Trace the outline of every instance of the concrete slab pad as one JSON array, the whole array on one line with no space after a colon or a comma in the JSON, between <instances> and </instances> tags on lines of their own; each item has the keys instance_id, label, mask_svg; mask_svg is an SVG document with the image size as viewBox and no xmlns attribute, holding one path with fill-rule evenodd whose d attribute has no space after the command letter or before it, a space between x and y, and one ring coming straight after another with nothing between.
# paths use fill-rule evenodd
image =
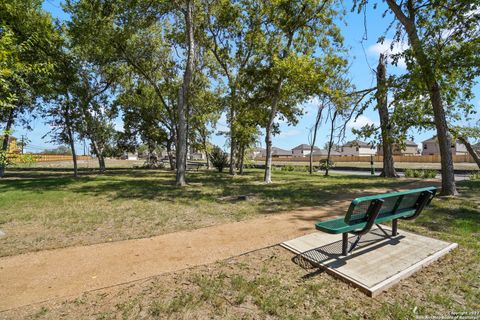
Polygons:
<instances>
[{"instance_id":1,"label":"concrete slab pad","mask_svg":"<svg viewBox=\"0 0 480 320\"><path fill-rule=\"evenodd\" d=\"M329 273L353 285L372 297L376 295L425 266L435 261L458 246L456 243L450 243L400 230L398 236L391 238L386 237L379 229L374 229L368 234L363 236L357 248L348 256L341 256L342 244L341 235L334 235L318 232L310 234L282 243L282 246L299 255L293 260L300 264L307 262L315 266L323 268ZM352 235L349 239L350 244L356 237ZM384 227L387 232L391 231Z\"/></svg>"}]
</instances>

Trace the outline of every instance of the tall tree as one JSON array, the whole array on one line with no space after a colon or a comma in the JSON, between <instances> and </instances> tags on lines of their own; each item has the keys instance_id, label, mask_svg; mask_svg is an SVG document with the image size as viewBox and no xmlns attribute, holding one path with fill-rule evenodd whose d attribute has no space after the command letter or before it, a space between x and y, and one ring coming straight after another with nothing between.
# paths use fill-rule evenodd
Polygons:
<instances>
[{"instance_id":1,"label":"tall tree","mask_svg":"<svg viewBox=\"0 0 480 320\"><path fill-rule=\"evenodd\" d=\"M313 175L313 158L314 148L316 143L318 130L323 118L323 112L325 108L325 97L322 97L319 102L319 104L317 107L317 111L314 124L310 130L309 140L310 144L309 165L309 173Z\"/></svg>"},{"instance_id":2,"label":"tall tree","mask_svg":"<svg viewBox=\"0 0 480 320\"><path fill-rule=\"evenodd\" d=\"M187 134L187 113L190 96L190 88L193 76L195 65L195 53L196 47L194 35L194 12L195 6L193 0L185 0L180 9L184 16L185 30L185 36L186 58L185 67L183 75L183 82L179 90L178 94L177 115L178 119L177 130L176 157L176 184L179 186L186 186Z\"/></svg>"},{"instance_id":3,"label":"tall tree","mask_svg":"<svg viewBox=\"0 0 480 320\"><path fill-rule=\"evenodd\" d=\"M258 78L252 86L256 92L257 104L264 107L264 118L266 153L264 183L271 183L272 147L272 137L278 130L277 117L282 117L295 124L297 116L301 113L298 105L314 95L338 65L344 65L344 60L340 58L342 38L337 27L333 22L333 18L339 13L335 9L336 1L322 1L309 0L289 1L284 0L273 3L255 2L255 11L259 12L264 16L261 28L262 36L262 48L252 61L251 68Z\"/></svg>"},{"instance_id":4,"label":"tall tree","mask_svg":"<svg viewBox=\"0 0 480 320\"><path fill-rule=\"evenodd\" d=\"M212 2L206 2L207 15L206 34L206 46L211 51L217 62L219 72L224 80L227 91L225 102L227 106L227 120L229 127L230 155L230 161L229 174L235 175L236 158L241 158L240 153L242 148L236 138L240 135L236 134L238 124L239 115L239 103L242 99L241 86L243 79L246 75L245 70L253 56L259 41L260 14L252 9L250 0L240 1L217 0ZM243 130L241 127L237 130Z\"/></svg>"},{"instance_id":5,"label":"tall tree","mask_svg":"<svg viewBox=\"0 0 480 320\"><path fill-rule=\"evenodd\" d=\"M394 40L399 41L406 34L410 47L397 57L404 57L409 71L404 77L409 84L403 87L410 99L423 100L424 96L428 97L430 108L424 108L422 112L417 107L417 113L424 114L424 119L431 113L433 120L433 124L437 132L441 155L442 181L442 195L455 195L457 192L455 184L453 161L451 151L451 139L448 133L448 116L455 116L456 106L464 109L467 113L472 110L472 105L467 103L473 96L472 87L479 72L478 53L480 45L478 41L479 34L478 21L480 17L478 4L470 1L455 1L451 0L431 1L416 1L410 0L399 2L392 0L386 0L389 9L393 14L399 25ZM367 0L355 1L360 11L367 4ZM416 106L426 107L423 103ZM455 107L455 101L459 102Z\"/></svg>"},{"instance_id":6,"label":"tall tree","mask_svg":"<svg viewBox=\"0 0 480 320\"><path fill-rule=\"evenodd\" d=\"M376 73L377 81L376 101L377 101L376 107L379 113L381 134L381 143L383 155L383 167L381 176L386 177L398 177L398 176L395 170L395 165L393 155L393 147L392 126L390 119L388 108L388 90L386 64L386 58L384 54L380 54Z\"/></svg>"},{"instance_id":7,"label":"tall tree","mask_svg":"<svg viewBox=\"0 0 480 320\"><path fill-rule=\"evenodd\" d=\"M0 151L0 157L5 159L11 131L15 123L21 120L28 128L28 118L20 118L26 114L30 113L38 106L38 98L48 94L52 88L49 75L55 64L55 60L49 55L49 51L54 51L58 43L59 34L55 29L50 15L43 11L41 7L41 1L35 0L7 0L0 3L0 120L3 124L3 139ZM5 174L5 162L0 161L0 179Z\"/></svg>"}]
</instances>

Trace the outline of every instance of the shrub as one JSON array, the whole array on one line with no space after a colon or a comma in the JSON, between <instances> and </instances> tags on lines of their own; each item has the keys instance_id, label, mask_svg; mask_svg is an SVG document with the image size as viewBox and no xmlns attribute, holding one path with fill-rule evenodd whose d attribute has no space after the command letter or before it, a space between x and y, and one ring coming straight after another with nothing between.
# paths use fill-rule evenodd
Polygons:
<instances>
[{"instance_id":1,"label":"shrub","mask_svg":"<svg viewBox=\"0 0 480 320\"><path fill-rule=\"evenodd\" d=\"M429 170L423 170L423 176L421 177L426 178L435 178L437 174L437 170L431 169L427 169Z\"/></svg>"},{"instance_id":2,"label":"shrub","mask_svg":"<svg viewBox=\"0 0 480 320\"><path fill-rule=\"evenodd\" d=\"M220 147L216 146L214 146L209 156L210 158L211 163L219 172L223 172L223 169L229 164L227 152L226 154Z\"/></svg>"},{"instance_id":3,"label":"shrub","mask_svg":"<svg viewBox=\"0 0 480 320\"><path fill-rule=\"evenodd\" d=\"M421 177L421 170L413 169L406 169L404 175L405 173L405 177L412 177L417 178Z\"/></svg>"},{"instance_id":4,"label":"shrub","mask_svg":"<svg viewBox=\"0 0 480 320\"><path fill-rule=\"evenodd\" d=\"M286 165L281 168L282 171L286 171L290 172L295 171L295 167L292 165Z\"/></svg>"},{"instance_id":5,"label":"shrub","mask_svg":"<svg viewBox=\"0 0 480 320\"><path fill-rule=\"evenodd\" d=\"M480 171L475 171L477 172L471 172L469 176L469 179L472 180L480 180Z\"/></svg>"},{"instance_id":6,"label":"shrub","mask_svg":"<svg viewBox=\"0 0 480 320\"><path fill-rule=\"evenodd\" d=\"M323 170L330 169L335 167L335 162L333 160L321 159L319 165L321 170Z\"/></svg>"},{"instance_id":7,"label":"shrub","mask_svg":"<svg viewBox=\"0 0 480 320\"><path fill-rule=\"evenodd\" d=\"M405 175L405 177L424 178L426 179L431 178L435 178L438 172L436 171L438 170L430 169L406 169L404 173Z\"/></svg>"},{"instance_id":8,"label":"shrub","mask_svg":"<svg viewBox=\"0 0 480 320\"><path fill-rule=\"evenodd\" d=\"M415 170L411 169L405 169L404 173L405 177L413 177L413 171Z\"/></svg>"},{"instance_id":9,"label":"shrub","mask_svg":"<svg viewBox=\"0 0 480 320\"><path fill-rule=\"evenodd\" d=\"M2 151L0 151L0 166L5 167L12 165L13 163L10 157L8 157L6 152Z\"/></svg>"}]
</instances>

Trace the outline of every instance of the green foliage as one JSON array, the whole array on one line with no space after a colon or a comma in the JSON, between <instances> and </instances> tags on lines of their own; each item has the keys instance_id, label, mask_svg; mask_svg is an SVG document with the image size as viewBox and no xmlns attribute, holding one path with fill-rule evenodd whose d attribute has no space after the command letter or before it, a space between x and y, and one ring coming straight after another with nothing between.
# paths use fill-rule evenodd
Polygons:
<instances>
[{"instance_id":1,"label":"green foliage","mask_svg":"<svg viewBox=\"0 0 480 320\"><path fill-rule=\"evenodd\" d=\"M281 171L285 171L290 172L295 171L295 167L292 165L286 165L281 167Z\"/></svg>"},{"instance_id":2,"label":"green foliage","mask_svg":"<svg viewBox=\"0 0 480 320\"><path fill-rule=\"evenodd\" d=\"M229 164L227 152L226 154L220 147L216 146L214 146L209 156L212 164L219 172L223 172L223 169Z\"/></svg>"},{"instance_id":3,"label":"green foliage","mask_svg":"<svg viewBox=\"0 0 480 320\"><path fill-rule=\"evenodd\" d=\"M406 169L404 173L405 175L405 177L422 178L427 179L435 178L437 176L438 172L437 170L431 169Z\"/></svg>"},{"instance_id":4,"label":"green foliage","mask_svg":"<svg viewBox=\"0 0 480 320\"><path fill-rule=\"evenodd\" d=\"M5 168L13 164L12 158L8 156L6 151L0 150L0 168Z\"/></svg>"},{"instance_id":5,"label":"green foliage","mask_svg":"<svg viewBox=\"0 0 480 320\"><path fill-rule=\"evenodd\" d=\"M17 164L21 164L24 166L30 166L36 163L37 162L37 158L32 154L20 154L15 156L15 163Z\"/></svg>"},{"instance_id":6,"label":"green foliage","mask_svg":"<svg viewBox=\"0 0 480 320\"><path fill-rule=\"evenodd\" d=\"M469 174L469 179L472 180L479 181L480 179L480 172L478 171L474 172L473 172Z\"/></svg>"},{"instance_id":7,"label":"green foliage","mask_svg":"<svg viewBox=\"0 0 480 320\"><path fill-rule=\"evenodd\" d=\"M321 170L325 170L330 169L335 167L335 162L332 160L325 159L321 159L319 163L319 166Z\"/></svg>"},{"instance_id":8,"label":"green foliage","mask_svg":"<svg viewBox=\"0 0 480 320\"><path fill-rule=\"evenodd\" d=\"M21 164L24 166L30 166L36 163L36 158L34 155L30 154L8 154L5 152L0 150L0 167L6 168L17 164Z\"/></svg>"},{"instance_id":9,"label":"green foliage","mask_svg":"<svg viewBox=\"0 0 480 320\"><path fill-rule=\"evenodd\" d=\"M58 146L58 147L51 149L46 149L40 153L46 154L65 155L71 155L72 153L71 149L69 147L65 146Z\"/></svg>"},{"instance_id":10,"label":"green foliage","mask_svg":"<svg viewBox=\"0 0 480 320\"><path fill-rule=\"evenodd\" d=\"M389 8L392 12L392 7L397 6L398 11L409 17L404 21L396 20L396 31L393 41L397 44L401 44L409 33L404 24L414 27L417 39L413 48L410 38L409 45L401 52L390 55L391 64L398 65L400 60L405 61L408 72L400 76L392 76L388 79L389 83L389 88L393 90L393 103L390 107L395 110L392 114L392 121L395 125L394 130L401 134L413 126L424 129L431 129L435 128L432 102L430 96L431 84L436 82L441 91L441 97L445 110L448 122L453 125L458 120L468 118L477 111L473 102L474 94L473 88L478 81L480 70L478 66L480 48L478 23L480 16L477 5L470 1L462 1L448 0L434 1L423 0L415 1L415 5L409 8L409 1L391 1ZM373 1L356 0L355 5L359 13L369 4L378 7ZM384 42L385 38L381 37L378 42Z\"/></svg>"},{"instance_id":11,"label":"green foliage","mask_svg":"<svg viewBox=\"0 0 480 320\"><path fill-rule=\"evenodd\" d=\"M51 79L50 75L54 67L54 59L52 55L58 42L59 34L55 29L50 15L41 9L41 1L31 0L0 1L0 119L2 110L23 106L32 109L36 104L36 98L47 93L51 88Z\"/></svg>"}]
</instances>

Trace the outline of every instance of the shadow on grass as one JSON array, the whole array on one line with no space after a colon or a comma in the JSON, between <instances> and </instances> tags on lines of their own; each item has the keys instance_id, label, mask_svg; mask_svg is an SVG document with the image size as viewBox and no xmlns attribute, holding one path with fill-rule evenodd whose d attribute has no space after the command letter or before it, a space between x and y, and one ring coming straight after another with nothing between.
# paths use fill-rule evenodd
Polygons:
<instances>
[{"instance_id":1,"label":"shadow on grass","mask_svg":"<svg viewBox=\"0 0 480 320\"><path fill-rule=\"evenodd\" d=\"M170 171L137 169L111 169L105 174L92 176L91 171L82 170L82 175L76 179L70 176L64 176L64 171L60 171L55 168L44 172L38 170L16 171L17 179L0 180L0 191L20 191L43 192L65 189L75 193L86 194L92 196L106 196L113 200L120 199L129 199L167 201L191 204L195 201L203 201L226 202L220 197L242 195L251 195L266 212L278 210L277 205L289 209L304 206L316 206L324 204L326 201L369 194L368 189L375 188L391 189L401 187L411 182L403 180L391 180L365 176L337 176L325 177L317 175L311 176L306 173L275 173L276 182L268 185L261 183L261 171L255 170L249 171L243 176L232 177L227 174L214 172L189 172L188 179L190 185L184 188L174 186L174 173Z\"/></svg>"},{"instance_id":2,"label":"shadow on grass","mask_svg":"<svg viewBox=\"0 0 480 320\"><path fill-rule=\"evenodd\" d=\"M467 246L480 247L480 181L463 181L458 183L459 197L451 198L440 198L434 199L431 204L411 225L414 229L417 225L440 235L447 240L452 240Z\"/></svg>"}]
</instances>

